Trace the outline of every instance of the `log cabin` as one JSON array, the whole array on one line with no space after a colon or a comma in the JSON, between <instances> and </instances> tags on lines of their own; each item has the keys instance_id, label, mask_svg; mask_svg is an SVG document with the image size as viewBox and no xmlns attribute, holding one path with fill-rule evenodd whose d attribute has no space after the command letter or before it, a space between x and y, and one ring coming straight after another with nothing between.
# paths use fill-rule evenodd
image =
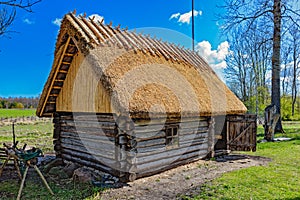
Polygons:
<instances>
[{"instance_id":1,"label":"log cabin","mask_svg":"<svg viewBox=\"0 0 300 200\"><path fill-rule=\"evenodd\" d=\"M63 18L57 39L52 68L42 93L36 113L40 117L53 117L54 128L53 141L57 157L99 170L104 171L118 177L123 181L130 181L150 175L213 155L214 151L223 149L248 150L255 150L256 138L256 128L255 117L246 115L247 108L220 79L204 59L195 52L149 36L124 29L119 26L113 27L111 23L107 25L94 19L69 13Z\"/></svg>"}]
</instances>

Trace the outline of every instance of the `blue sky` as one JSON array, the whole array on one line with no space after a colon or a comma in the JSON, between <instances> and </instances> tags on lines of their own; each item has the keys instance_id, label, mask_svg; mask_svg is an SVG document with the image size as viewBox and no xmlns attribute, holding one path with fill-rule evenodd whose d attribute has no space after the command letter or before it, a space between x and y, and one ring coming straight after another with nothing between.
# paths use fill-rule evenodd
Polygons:
<instances>
[{"instance_id":1,"label":"blue sky","mask_svg":"<svg viewBox=\"0 0 300 200\"><path fill-rule=\"evenodd\" d=\"M84 12L88 15L97 14L104 17L105 23L112 21L115 26L119 24L124 27L128 26L129 29L148 27L157 27L179 32L191 38L191 23L188 23L191 6L191 1L183 0L154 0L150 1L140 0L128 0L124 1L108 0L44 0L33 7L34 13L27 13L18 9L17 17L10 29L17 33L12 33L0 38L0 96L36 96L41 93L49 73L52 66L54 48L59 27L53 23L56 19L60 19L67 13L76 9L78 14ZM199 43L198 48L199 52L212 63L218 65L224 65L224 56L228 51L228 44L220 37L218 24L215 19L215 14L222 11L215 6L223 1L199 0L195 0L195 10L197 15L195 19L196 26L195 33L196 44ZM178 38L172 38L162 35L163 39L172 41L190 48L190 44Z\"/></svg>"}]
</instances>

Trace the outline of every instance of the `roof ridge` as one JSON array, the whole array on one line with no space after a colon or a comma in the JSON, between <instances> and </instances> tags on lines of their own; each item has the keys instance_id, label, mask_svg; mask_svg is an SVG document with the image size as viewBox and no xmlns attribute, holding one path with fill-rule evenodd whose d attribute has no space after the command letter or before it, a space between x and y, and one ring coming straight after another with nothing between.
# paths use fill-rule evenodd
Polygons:
<instances>
[{"instance_id":1,"label":"roof ridge","mask_svg":"<svg viewBox=\"0 0 300 200\"><path fill-rule=\"evenodd\" d=\"M71 17L84 34L82 35L88 43L94 44L92 48L96 48L98 46L107 45L118 46L119 48L123 48L127 50L132 50L136 51L139 50L145 53L149 53L154 56L163 57L167 60L171 60L175 62L187 62L193 65L200 70L209 70L215 72L210 68L208 63L196 52L189 49L183 46L181 48L179 44L174 44L161 38L157 39L156 36L146 35L142 33L137 33L135 29L133 31L129 31L127 26L123 29L120 24L114 27L111 20L109 24L105 24L103 19L100 21L95 19L95 17L87 17L84 15L77 15L73 13L75 12L71 12L66 15L72 16Z\"/></svg>"}]
</instances>

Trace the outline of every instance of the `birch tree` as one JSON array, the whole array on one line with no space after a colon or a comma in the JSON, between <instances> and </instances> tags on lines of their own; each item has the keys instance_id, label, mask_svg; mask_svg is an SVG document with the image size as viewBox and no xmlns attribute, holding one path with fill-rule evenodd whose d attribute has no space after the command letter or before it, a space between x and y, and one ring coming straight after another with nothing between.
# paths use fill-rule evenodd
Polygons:
<instances>
[{"instance_id":1,"label":"birch tree","mask_svg":"<svg viewBox=\"0 0 300 200\"><path fill-rule=\"evenodd\" d=\"M256 30L270 36L269 37L272 41L272 81L271 98L272 104L276 105L277 114L281 114L280 93L280 65L281 45L282 23L283 18L290 21L295 25L299 26L299 17L300 19L299 11L293 9L292 5L293 1L279 0L226 0L222 8L226 10L225 14L221 17L224 21L224 31L226 32L234 30L238 27L243 26L248 26L247 32L251 28L254 23L260 24L260 27ZM275 131L279 132L283 132L281 121L282 120L278 120ZM267 28L271 26L271 29Z\"/></svg>"}]
</instances>

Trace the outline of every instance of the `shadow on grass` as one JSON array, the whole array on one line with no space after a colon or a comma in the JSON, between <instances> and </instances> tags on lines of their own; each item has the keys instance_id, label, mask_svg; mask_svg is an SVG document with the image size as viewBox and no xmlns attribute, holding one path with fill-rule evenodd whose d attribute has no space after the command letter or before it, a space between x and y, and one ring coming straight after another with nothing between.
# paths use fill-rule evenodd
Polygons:
<instances>
[{"instance_id":1,"label":"shadow on grass","mask_svg":"<svg viewBox=\"0 0 300 200\"><path fill-rule=\"evenodd\" d=\"M227 162L239 160L251 159L256 160L261 160L268 161L268 162L272 161L272 159L260 156L256 156L240 154L233 154L231 155L225 155L217 157L215 159L216 162Z\"/></svg>"}]
</instances>

